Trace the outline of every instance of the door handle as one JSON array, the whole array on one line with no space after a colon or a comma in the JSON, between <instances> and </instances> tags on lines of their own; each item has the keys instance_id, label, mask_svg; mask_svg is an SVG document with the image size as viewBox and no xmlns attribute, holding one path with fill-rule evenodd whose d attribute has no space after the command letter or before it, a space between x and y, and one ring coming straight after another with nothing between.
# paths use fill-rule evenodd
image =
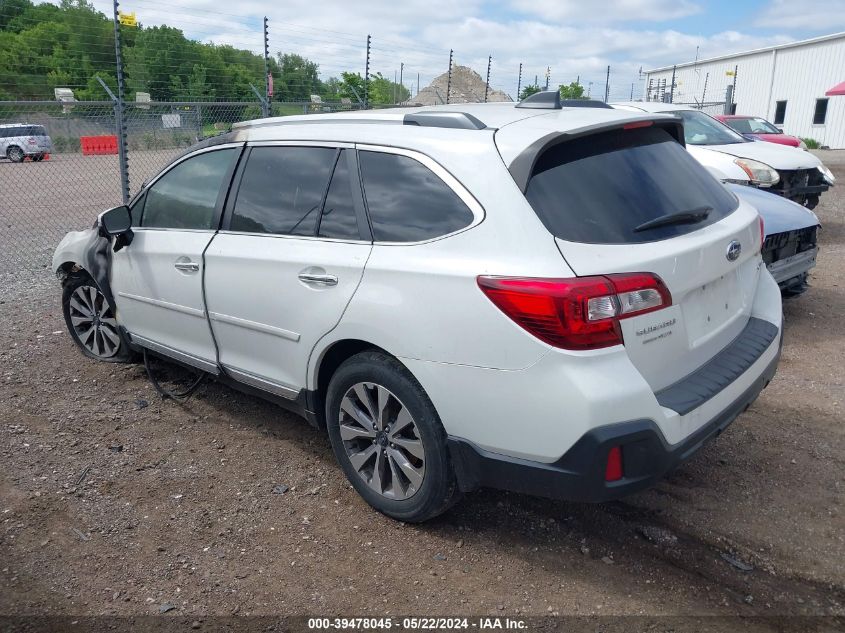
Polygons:
<instances>
[{"instance_id":1,"label":"door handle","mask_svg":"<svg viewBox=\"0 0 845 633\"><path fill-rule=\"evenodd\" d=\"M199 264L192 262L175 262L174 267L178 270L186 272L195 272L199 271Z\"/></svg>"},{"instance_id":2,"label":"door handle","mask_svg":"<svg viewBox=\"0 0 845 633\"><path fill-rule=\"evenodd\" d=\"M306 284L309 284L325 286L336 286L338 282L337 276L326 274L300 273L298 276L299 280Z\"/></svg>"}]
</instances>

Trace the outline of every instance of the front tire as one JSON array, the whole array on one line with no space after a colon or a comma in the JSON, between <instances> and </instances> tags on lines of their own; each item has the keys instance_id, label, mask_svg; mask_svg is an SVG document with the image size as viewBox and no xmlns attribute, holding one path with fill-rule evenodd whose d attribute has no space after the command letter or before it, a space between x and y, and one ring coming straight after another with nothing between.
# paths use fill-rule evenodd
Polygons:
<instances>
[{"instance_id":1,"label":"front tire","mask_svg":"<svg viewBox=\"0 0 845 633\"><path fill-rule=\"evenodd\" d=\"M411 522L422 522L443 513L457 501L460 495L446 445L446 434L435 409L422 387L404 366L395 359L381 352L369 351L355 355L340 366L330 381L326 401L327 428L335 455L349 481L360 495L375 509L395 519Z\"/></svg>"},{"instance_id":2,"label":"front tire","mask_svg":"<svg viewBox=\"0 0 845 633\"><path fill-rule=\"evenodd\" d=\"M24 161L25 155L22 149L16 146L12 146L7 149L7 157L11 162L20 163Z\"/></svg>"},{"instance_id":3,"label":"front tire","mask_svg":"<svg viewBox=\"0 0 845 633\"><path fill-rule=\"evenodd\" d=\"M91 277L81 271L69 275L63 286L62 305L63 313L67 327L72 339L83 354L92 359L108 362L128 362L132 357L132 353L120 332L112 310L104 296Z\"/></svg>"}]
</instances>

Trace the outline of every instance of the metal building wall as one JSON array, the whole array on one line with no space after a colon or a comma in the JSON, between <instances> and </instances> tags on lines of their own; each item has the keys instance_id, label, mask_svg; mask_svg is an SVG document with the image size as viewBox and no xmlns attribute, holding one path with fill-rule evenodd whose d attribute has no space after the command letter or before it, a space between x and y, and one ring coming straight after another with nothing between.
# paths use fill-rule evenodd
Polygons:
<instances>
[{"instance_id":1,"label":"metal building wall","mask_svg":"<svg viewBox=\"0 0 845 633\"><path fill-rule=\"evenodd\" d=\"M703 99L708 102L724 100L726 87L734 81L727 73L738 67L736 92L734 98L737 113L760 116L773 121L777 101L787 100L786 114L783 126L784 132L801 137L811 137L835 149L845 149L845 96L830 97L825 125L813 125L813 116L817 98L824 98L826 90L845 80L845 33L835 38L726 57L677 67L674 103L694 103ZM668 94L672 75L672 67L647 72L646 86L651 79L654 85L665 80ZM706 92L703 96L704 83L708 73Z\"/></svg>"}]
</instances>

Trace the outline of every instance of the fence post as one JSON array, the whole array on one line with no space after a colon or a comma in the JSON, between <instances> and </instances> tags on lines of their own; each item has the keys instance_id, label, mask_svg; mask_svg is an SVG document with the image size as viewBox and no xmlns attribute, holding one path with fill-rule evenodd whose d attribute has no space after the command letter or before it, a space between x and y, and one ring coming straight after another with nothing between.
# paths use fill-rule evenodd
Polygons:
<instances>
[{"instance_id":1,"label":"fence post","mask_svg":"<svg viewBox=\"0 0 845 633\"><path fill-rule=\"evenodd\" d=\"M399 85L401 86L400 90L400 98L402 98L402 90L401 88L404 88L403 78L404 68L404 62L400 62L399 81Z\"/></svg>"},{"instance_id":2,"label":"fence post","mask_svg":"<svg viewBox=\"0 0 845 633\"><path fill-rule=\"evenodd\" d=\"M453 56L453 49L450 49L449 60L448 74L447 81L447 87L446 104L449 104L450 100L451 78L452 74Z\"/></svg>"},{"instance_id":3,"label":"fence post","mask_svg":"<svg viewBox=\"0 0 845 633\"><path fill-rule=\"evenodd\" d=\"M738 69L738 65L739 64L735 65L733 80L733 84L731 106L731 110L729 114L734 114L734 110L733 105L736 100L736 94L735 96L737 81Z\"/></svg>"},{"instance_id":4,"label":"fence post","mask_svg":"<svg viewBox=\"0 0 845 633\"><path fill-rule=\"evenodd\" d=\"M670 89L670 93L669 104L673 103L675 83L676 77L676 66L673 66L673 69Z\"/></svg>"},{"instance_id":5,"label":"fence post","mask_svg":"<svg viewBox=\"0 0 845 633\"><path fill-rule=\"evenodd\" d=\"M519 64L518 83L516 97L516 101L520 101L521 87L521 80L522 76L523 64L521 63Z\"/></svg>"},{"instance_id":6,"label":"fence post","mask_svg":"<svg viewBox=\"0 0 845 633\"><path fill-rule=\"evenodd\" d=\"M270 88L269 59L269 44L268 19L265 15L263 22L264 46L265 96L262 104L263 116L266 118L270 116L270 97L271 99Z\"/></svg>"},{"instance_id":7,"label":"fence post","mask_svg":"<svg viewBox=\"0 0 845 633\"><path fill-rule=\"evenodd\" d=\"M128 204L130 197L130 186L129 182L126 129L124 117L125 113L125 102L124 81L120 39L119 18L119 5L118 0L113 0L113 18L116 70L118 89L117 98L114 104L115 118L117 133L118 156L121 182L121 193L124 204Z\"/></svg>"},{"instance_id":8,"label":"fence post","mask_svg":"<svg viewBox=\"0 0 845 633\"><path fill-rule=\"evenodd\" d=\"M492 56L488 56L488 62L486 80L485 89L484 102L486 103L488 100L488 96L490 81L491 64L492 60Z\"/></svg>"},{"instance_id":9,"label":"fence post","mask_svg":"<svg viewBox=\"0 0 845 633\"><path fill-rule=\"evenodd\" d=\"M368 34L366 42L366 55L365 66L364 89L364 109L369 109L369 92L368 88L369 80L370 58L371 44L371 36Z\"/></svg>"}]
</instances>

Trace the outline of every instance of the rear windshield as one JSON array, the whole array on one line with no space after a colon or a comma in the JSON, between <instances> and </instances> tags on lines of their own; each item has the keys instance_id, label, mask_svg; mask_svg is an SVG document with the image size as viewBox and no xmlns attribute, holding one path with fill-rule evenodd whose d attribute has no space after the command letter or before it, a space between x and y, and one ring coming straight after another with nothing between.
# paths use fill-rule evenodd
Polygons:
<instances>
[{"instance_id":1,"label":"rear windshield","mask_svg":"<svg viewBox=\"0 0 845 633\"><path fill-rule=\"evenodd\" d=\"M666 239L689 233L720 220L737 209L737 199L716 180L665 130L653 127L620 131L614 130L559 144L549 149L539 157L527 187L526 197L541 220L553 235L567 241L608 244L640 243ZM702 219L637 229L646 223L661 217L685 212Z\"/></svg>"}]
</instances>

